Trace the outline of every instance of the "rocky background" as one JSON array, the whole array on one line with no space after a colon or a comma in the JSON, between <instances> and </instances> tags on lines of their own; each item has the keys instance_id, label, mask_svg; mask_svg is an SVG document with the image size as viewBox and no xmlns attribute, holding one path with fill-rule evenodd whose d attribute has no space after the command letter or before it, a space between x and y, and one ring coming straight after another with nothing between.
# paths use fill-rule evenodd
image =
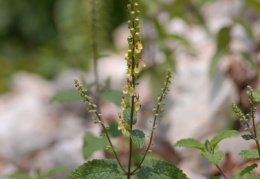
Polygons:
<instances>
[{"instance_id":1,"label":"rocky background","mask_svg":"<svg viewBox=\"0 0 260 179\"><path fill-rule=\"evenodd\" d=\"M232 128L240 129L239 122L235 121L231 108L231 102L239 102L247 106L245 91L245 87L249 84L260 90L259 75L260 52L259 37L252 41L245 30L239 24L233 27L231 33L232 42L230 44L231 51L243 51L250 52L258 65L258 69L243 59L236 52L225 55L218 64L213 75L209 74L211 60L216 50L216 41L199 25L189 25L180 18L169 19L167 13L163 12L157 14L157 18L163 23L168 34L178 34L188 39L192 46L192 51L188 51L182 48L177 48L174 58L176 64L173 82L170 92L166 101L167 106L165 116L159 121L152 148L155 155L159 155L166 160L179 166L187 175L191 179L201 179L218 173L217 169L201 156L197 150L171 147L178 140L185 138L195 138L201 141L212 138L216 134L223 129ZM93 69L83 72L75 68L65 70L50 80L44 78L38 74L26 71L16 71L10 80L10 90L0 95L0 178L7 179L7 175L19 170L33 174L36 167L45 171L57 166L66 166L73 169L85 162L82 153L83 136L87 130L98 136L101 130L100 126L92 124L90 117L81 101L60 103L51 101L52 97L61 90L74 88L73 79L79 79L83 75L87 82L93 82ZM100 58L98 71L101 83L105 81L107 77L111 77L111 87L121 90L125 81L126 65L124 59L124 49L126 49L128 32L127 25L123 23L113 31L113 42L117 52L109 52L109 56ZM232 19L244 6L243 1L228 1L220 0L204 6L201 10L211 33L215 34L223 27L232 23ZM248 161L239 157L238 153L243 149L249 149L255 147L253 143L248 142L237 136L219 143L226 154L220 164L229 177L233 176L234 172L255 161ZM149 135L149 127L152 117L148 111L154 104L150 81L154 78L145 74L139 81L138 91L141 97L140 101L142 106L137 127L142 129ZM117 119L117 115L120 109L110 101L101 98L101 109L107 122ZM160 51L155 42L147 45L144 54L144 61L151 66L149 52L154 52L154 59L157 64L163 63L166 59L165 55ZM142 31L143 36L147 37L156 36L156 28L151 28L151 22L144 20L144 25ZM260 34L260 20L254 16L250 24L255 34ZM93 154L90 159L110 157L101 150ZM68 171L53 176L52 179L63 179L67 177ZM127 154L127 149L120 139L113 141L123 148ZM169 42L166 47L175 48L176 44ZM260 123L260 116L258 112L256 121ZM125 160L125 156L121 154L121 161ZM253 172L260 173L259 167Z\"/></svg>"}]
</instances>

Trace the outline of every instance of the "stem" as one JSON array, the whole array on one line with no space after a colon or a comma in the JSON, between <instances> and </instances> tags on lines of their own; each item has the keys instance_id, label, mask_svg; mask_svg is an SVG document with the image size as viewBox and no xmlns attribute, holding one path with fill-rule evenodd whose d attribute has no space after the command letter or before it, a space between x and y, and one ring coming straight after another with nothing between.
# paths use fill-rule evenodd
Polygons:
<instances>
[{"instance_id":1,"label":"stem","mask_svg":"<svg viewBox=\"0 0 260 179\"><path fill-rule=\"evenodd\" d=\"M149 141L148 146L143 157L138 165L131 173L133 175L140 167L141 169L141 166L145 159L151 146L154 132L157 119L158 116L156 115L155 114L154 119L152 129ZM160 107L159 103L161 103L163 98L163 95L166 94L168 84L170 83L169 79L166 80L165 88L163 90L162 94L159 99L158 102L156 110L156 114L158 114L160 109Z\"/></svg>"},{"instance_id":2,"label":"stem","mask_svg":"<svg viewBox=\"0 0 260 179\"><path fill-rule=\"evenodd\" d=\"M97 37L96 18L96 0L92 0L92 17L91 21L92 37L92 43L93 57L94 63L93 61L94 71L94 80L96 84L95 94L94 94L96 105L97 103L98 110L99 112L99 99L97 93L99 92L99 88L98 86L99 82L98 69L98 54L97 41Z\"/></svg>"},{"instance_id":3,"label":"stem","mask_svg":"<svg viewBox=\"0 0 260 179\"><path fill-rule=\"evenodd\" d=\"M227 179L226 175L224 173L220 167L216 164L216 166L221 174L225 179Z\"/></svg>"}]
</instances>

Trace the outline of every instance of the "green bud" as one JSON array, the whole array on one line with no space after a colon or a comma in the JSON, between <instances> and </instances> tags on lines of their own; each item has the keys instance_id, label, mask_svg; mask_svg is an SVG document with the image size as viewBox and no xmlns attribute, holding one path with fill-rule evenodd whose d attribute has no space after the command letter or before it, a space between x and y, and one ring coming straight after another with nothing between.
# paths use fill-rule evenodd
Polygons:
<instances>
[{"instance_id":1,"label":"green bud","mask_svg":"<svg viewBox=\"0 0 260 179\"><path fill-rule=\"evenodd\" d=\"M131 11L131 13L130 13L132 18L134 19L136 16L136 15L135 11Z\"/></svg>"},{"instance_id":2,"label":"green bud","mask_svg":"<svg viewBox=\"0 0 260 179\"><path fill-rule=\"evenodd\" d=\"M137 27L139 24L140 21L137 17L136 19L135 17L134 22L135 27Z\"/></svg>"},{"instance_id":3,"label":"green bud","mask_svg":"<svg viewBox=\"0 0 260 179\"><path fill-rule=\"evenodd\" d=\"M136 29L132 28L130 30L131 35L134 36L135 34L135 30Z\"/></svg>"},{"instance_id":4,"label":"green bud","mask_svg":"<svg viewBox=\"0 0 260 179\"><path fill-rule=\"evenodd\" d=\"M131 4L127 4L127 7L130 12L132 9Z\"/></svg>"},{"instance_id":5,"label":"green bud","mask_svg":"<svg viewBox=\"0 0 260 179\"><path fill-rule=\"evenodd\" d=\"M133 26L133 24L131 20L127 20L129 21L127 23L130 28L134 27Z\"/></svg>"},{"instance_id":6,"label":"green bud","mask_svg":"<svg viewBox=\"0 0 260 179\"><path fill-rule=\"evenodd\" d=\"M135 26L136 32L140 32L140 28L142 28L140 26L136 26L136 28Z\"/></svg>"},{"instance_id":7,"label":"green bud","mask_svg":"<svg viewBox=\"0 0 260 179\"><path fill-rule=\"evenodd\" d=\"M128 43L132 42L133 38L130 36L128 36L127 41L128 39Z\"/></svg>"}]
</instances>

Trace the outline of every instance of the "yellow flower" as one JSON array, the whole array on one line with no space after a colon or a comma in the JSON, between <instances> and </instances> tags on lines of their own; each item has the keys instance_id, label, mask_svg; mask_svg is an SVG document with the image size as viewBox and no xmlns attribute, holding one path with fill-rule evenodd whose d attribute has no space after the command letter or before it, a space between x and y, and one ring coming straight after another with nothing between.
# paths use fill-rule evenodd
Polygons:
<instances>
[{"instance_id":1,"label":"yellow flower","mask_svg":"<svg viewBox=\"0 0 260 179\"><path fill-rule=\"evenodd\" d=\"M131 76L132 75L132 71L129 67L127 70L127 76Z\"/></svg>"},{"instance_id":2,"label":"yellow flower","mask_svg":"<svg viewBox=\"0 0 260 179\"><path fill-rule=\"evenodd\" d=\"M142 67L146 67L146 65L142 59L140 62L140 63Z\"/></svg>"},{"instance_id":3,"label":"yellow flower","mask_svg":"<svg viewBox=\"0 0 260 179\"><path fill-rule=\"evenodd\" d=\"M142 49L143 49L143 45L139 42L137 42L135 46L136 48L135 47L135 51L137 54L141 53Z\"/></svg>"},{"instance_id":4,"label":"yellow flower","mask_svg":"<svg viewBox=\"0 0 260 179\"><path fill-rule=\"evenodd\" d=\"M125 127L125 121L121 119L119 119L118 124L118 130L121 130L124 135L126 135L126 131L127 131Z\"/></svg>"},{"instance_id":5,"label":"yellow flower","mask_svg":"<svg viewBox=\"0 0 260 179\"><path fill-rule=\"evenodd\" d=\"M134 71L136 74L139 73L139 67L137 66L135 66Z\"/></svg>"},{"instance_id":6,"label":"yellow flower","mask_svg":"<svg viewBox=\"0 0 260 179\"><path fill-rule=\"evenodd\" d=\"M135 91L133 87L130 87L129 91L128 91L130 96L133 96Z\"/></svg>"},{"instance_id":7,"label":"yellow flower","mask_svg":"<svg viewBox=\"0 0 260 179\"><path fill-rule=\"evenodd\" d=\"M127 101L124 97L121 102L121 109L124 111L126 109L127 105Z\"/></svg>"},{"instance_id":8,"label":"yellow flower","mask_svg":"<svg viewBox=\"0 0 260 179\"><path fill-rule=\"evenodd\" d=\"M139 100L136 100L135 103L135 109L137 112L140 108Z\"/></svg>"},{"instance_id":9,"label":"yellow flower","mask_svg":"<svg viewBox=\"0 0 260 179\"><path fill-rule=\"evenodd\" d=\"M125 94L127 94L129 90L129 88L128 83L123 87L122 92Z\"/></svg>"}]
</instances>

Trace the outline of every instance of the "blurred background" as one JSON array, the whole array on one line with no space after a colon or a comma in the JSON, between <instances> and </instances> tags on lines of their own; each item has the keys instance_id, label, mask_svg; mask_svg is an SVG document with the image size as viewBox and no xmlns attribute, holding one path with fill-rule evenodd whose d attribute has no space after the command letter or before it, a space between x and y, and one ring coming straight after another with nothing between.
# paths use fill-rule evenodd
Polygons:
<instances>
[{"instance_id":1,"label":"blurred background","mask_svg":"<svg viewBox=\"0 0 260 179\"><path fill-rule=\"evenodd\" d=\"M180 139L193 137L203 142L225 128L243 131L243 127L231 111L231 103L236 102L245 111L249 111L245 86L250 85L255 89L260 89L260 2L256 0L143 0L139 3L141 7L141 34L144 47L143 58L148 67L142 70L138 87L142 107L138 117L137 128L144 130L148 138L153 114L149 111L155 106L155 100L160 91L166 71L170 67L175 73L169 96L166 101L166 113L159 122L152 148L154 157L161 158L179 166L192 179L198 179L213 175L218 175L218 171L205 160L196 150L170 147ZM40 0L36 1L0 0L0 170L0 178L4 178L18 170L32 176L59 166L66 166L71 170L90 159L111 157L111 153L100 150L84 158L83 138L87 131L96 136L100 136L101 128L93 123L74 89L74 78L85 82L85 86L91 89L96 85L93 72L92 35L91 30L92 0ZM128 20L127 1L115 0L97 1L97 40L99 55L98 63L99 85L102 89L100 95L100 108L107 124L116 120L121 108L117 106L118 90L121 90L125 82L126 64L124 57L127 47L128 28L126 22ZM238 156L240 150L254 147L254 143L246 142L240 136L221 142L221 147L226 153L221 165L229 177L249 162ZM113 140L120 150L120 159L126 163L127 146L124 138L116 136ZM66 169L60 169L50 178L57 179L66 178L69 172L58 172ZM258 111L256 121L260 121ZM136 155L136 161L141 156Z\"/></svg>"}]
</instances>

